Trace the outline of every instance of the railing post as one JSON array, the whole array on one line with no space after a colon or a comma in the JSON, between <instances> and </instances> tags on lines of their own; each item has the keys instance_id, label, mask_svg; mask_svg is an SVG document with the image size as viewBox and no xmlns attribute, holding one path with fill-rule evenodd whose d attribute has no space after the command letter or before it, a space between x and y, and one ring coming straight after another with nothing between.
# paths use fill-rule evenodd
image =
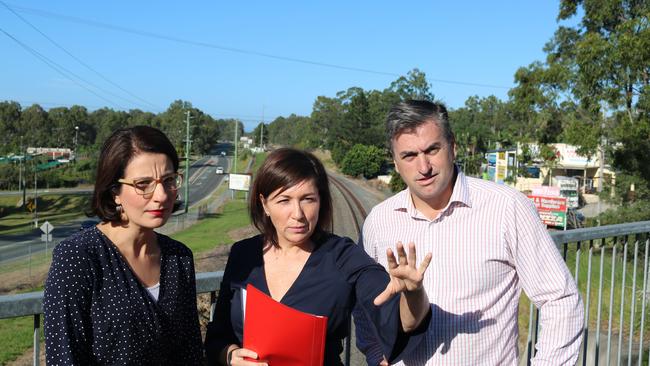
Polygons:
<instances>
[{"instance_id":1,"label":"railing post","mask_svg":"<svg viewBox=\"0 0 650 366\"><path fill-rule=\"evenodd\" d=\"M614 240L612 251L612 265L611 269L610 292L609 308L608 327L607 345L606 360L606 366L609 366L611 361L611 349L613 317L614 300L615 278L616 258L617 246L616 237Z\"/></svg>"},{"instance_id":2,"label":"railing post","mask_svg":"<svg viewBox=\"0 0 650 366\"><path fill-rule=\"evenodd\" d=\"M635 236L634 249L633 274L631 296L632 294L630 309L630 333L628 345L628 366L632 366L632 354L634 334L635 306L636 308L636 285L637 267L639 239L638 234Z\"/></svg>"},{"instance_id":3,"label":"railing post","mask_svg":"<svg viewBox=\"0 0 650 366\"><path fill-rule=\"evenodd\" d=\"M623 264L621 286L621 300L620 304L619 327L619 332L617 354L617 366L621 365L622 349L624 329L624 315L625 295L626 289L625 285L626 281L627 259L628 248L627 235L623 239Z\"/></svg>"},{"instance_id":4,"label":"railing post","mask_svg":"<svg viewBox=\"0 0 650 366\"><path fill-rule=\"evenodd\" d=\"M583 366L587 366L588 345L589 337L588 330L590 314L591 292L591 273L592 269L593 249L593 240L590 240L589 245L588 259L587 282L585 298L585 315L583 327ZM578 262L576 266L579 266ZM579 273L579 270L575 271Z\"/></svg>"},{"instance_id":5,"label":"railing post","mask_svg":"<svg viewBox=\"0 0 650 366\"><path fill-rule=\"evenodd\" d=\"M638 366L642 366L644 344L643 339L644 339L645 323L646 301L648 294L647 290L648 272L648 245L649 241L646 235L645 251L644 270L642 297L641 317L640 332L639 349L639 353Z\"/></svg>"},{"instance_id":6,"label":"railing post","mask_svg":"<svg viewBox=\"0 0 650 366\"><path fill-rule=\"evenodd\" d=\"M40 362L40 314L34 314L34 319L33 348L33 366L39 366Z\"/></svg>"},{"instance_id":7,"label":"railing post","mask_svg":"<svg viewBox=\"0 0 650 366\"><path fill-rule=\"evenodd\" d=\"M604 259L606 254L605 247L605 239L601 239L600 246L600 256L599 279L598 295L597 316L596 326L595 343L594 364L597 365L599 364L600 348L600 335L601 321L602 299L603 295L604 265Z\"/></svg>"}]
</instances>

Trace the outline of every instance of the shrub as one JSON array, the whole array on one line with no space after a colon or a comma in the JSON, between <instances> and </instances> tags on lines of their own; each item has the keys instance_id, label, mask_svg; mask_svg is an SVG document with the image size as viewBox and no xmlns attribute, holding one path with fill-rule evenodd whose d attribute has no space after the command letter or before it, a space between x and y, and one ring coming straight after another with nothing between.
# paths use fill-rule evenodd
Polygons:
<instances>
[{"instance_id":1,"label":"shrub","mask_svg":"<svg viewBox=\"0 0 650 366\"><path fill-rule=\"evenodd\" d=\"M379 148L373 145L368 146L366 145L356 144L346 153L341 163L341 171L345 174L353 176L362 176L366 178L372 178L378 175L385 160L384 152Z\"/></svg>"}]
</instances>

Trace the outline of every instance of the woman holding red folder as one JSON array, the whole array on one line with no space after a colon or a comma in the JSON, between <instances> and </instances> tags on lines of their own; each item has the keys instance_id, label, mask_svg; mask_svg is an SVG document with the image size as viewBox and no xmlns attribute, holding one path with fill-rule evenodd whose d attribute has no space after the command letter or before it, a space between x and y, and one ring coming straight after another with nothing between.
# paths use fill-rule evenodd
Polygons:
<instances>
[{"instance_id":1,"label":"woman holding red folder","mask_svg":"<svg viewBox=\"0 0 650 366\"><path fill-rule=\"evenodd\" d=\"M431 259L430 253L416 268L416 253L412 243L408 249L408 256L402 243L397 243L397 257L388 249L389 274L349 238L336 236L327 231L332 221L332 204L326 172L319 160L310 153L294 149L284 148L271 152L255 176L250 197L249 208L253 224L260 230L261 234L234 244L227 263L217 302L214 319L208 326L205 344L209 365L265 365L254 350L242 348L244 314L243 293L249 283L282 304L306 313L328 317L327 324L324 360L324 365L341 365L342 340L349 335L348 320L354 307L359 306L374 326L389 361L397 360L420 342L429 322L430 306L422 285L423 277Z\"/></svg>"}]
</instances>

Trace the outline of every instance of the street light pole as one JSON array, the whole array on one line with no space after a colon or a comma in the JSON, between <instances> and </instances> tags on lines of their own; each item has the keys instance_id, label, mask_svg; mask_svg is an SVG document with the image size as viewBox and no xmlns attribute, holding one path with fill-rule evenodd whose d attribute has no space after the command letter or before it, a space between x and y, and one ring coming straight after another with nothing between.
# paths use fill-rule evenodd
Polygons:
<instances>
[{"instance_id":1,"label":"street light pole","mask_svg":"<svg viewBox=\"0 0 650 366\"><path fill-rule=\"evenodd\" d=\"M37 209L38 205L37 200L38 202L38 198L37 177L37 167L35 159L34 161L34 188L35 192L34 203L34 207L35 227L38 228L38 211Z\"/></svg>"},{"instance_id":2,"label":"street light pole","mask_svg":"<svg viewBox=\"0 0 650 366\"><path fill-rule=\"evenodd\" d=\"M19 184L22 189L23 193L23 205L22 203L23 211L26 207L26 174L27 176L26 150L23 146L23 136L21 136L21 154L22 158L20 159L21 165L20 164L20 169L23 173L20 177L20 179Z\"/></svg>"},{"instance_id":3,"label":"street light pole","mask_svg":"<svg viewBox=\"0 0 650 366\"><path fill-rule=\"evenodd\" d=\"M190 118L190 111L186 111L186 136L185 159L185 190L184 197L185 203L184 212L187 213L189 208L189 163L190 159L189 155L190 145L190 132L189 128Z\"/></svg>"},{"instance_id":4,"label":"street light pole","mask_svg":"<svg viewBox=\"0 0 650 366\"><path fill-rule=\"evenodd\" d=\"M79 126L75 126L75 132L74 145L74 149L73 154L74 152L74 159L72 160L76 161L77 149L78 140L78 136Z\"/></svg>"},{"instance_id":5,"label":"street light pole","mask_svg":"<svg viewBox=\"0 0 650 366\"><path fill-rule=\"evenodd\" d=\"M235 147L234 158L234 166L233 173L237 174L237 164L238 156L237 158L238 145L237 141L238 135L238 122L236 119L235 122L234 143Z\"/></svg>"}]
</instances>

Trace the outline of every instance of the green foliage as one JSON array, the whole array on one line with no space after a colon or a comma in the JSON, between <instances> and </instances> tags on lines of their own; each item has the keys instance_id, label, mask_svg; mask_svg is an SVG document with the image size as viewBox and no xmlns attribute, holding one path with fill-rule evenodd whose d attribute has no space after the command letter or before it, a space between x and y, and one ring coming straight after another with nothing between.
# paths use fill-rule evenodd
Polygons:
<instances>
[{"instance_id":1,"label":"green foliage","mask_svg":"<svg viewBox=\"0 0 650 366\"><path fill-rule=\"evenodd\" d=\"M560 25L552 38L543 49L547 53L546 63L535 62L528 67L520 68L515 75L516 86L509 93L515 108L516 115L532 130L544 131L536 137L541 143L548 143L559 137L564 142L578 146L578 153L590 157L595 157L599 145L615 146L609 152L606 161L613 162L612 166L623 173L650 182L650 167L647 163L647 152L650 147L649 104L650 26L648 18L650 3L630 0L561 0L558 21L564 21L579 15L580 21L571 26Z\"/></svg>"},{"instance_id":2,"label":"green foliage","mask_svg":"<svg viewBox=\"0 0 650 366\"><path fill-rule=\"evenodd\" d=\"M650 182L650 164L648 164L648 158L650 151L650 117L645 112L637 119L632 121L624 115L619 116L620 120L617 127L614 129L613 134L620 145L613 149L612 154L614 165L624 173L628 175L633 175L645 181L647 186Z\"/></svg>"},{"instance_id":3,"label":"green foliage","mask_svg":"<svg viewBox=\"0 0 650 366\"><path fill-rule=\"evenodd\" d=\"M346 153L341 163L341 171L345 174L352 176L362 176L369 179L376 177L379 173L383 163L385 160L385 154L382 150L375 146L356 144Z\"/></svg>"},{"instance_id":4,"label":"green foliage","mask_svg":"<svg viewBox=\"0 0 650 366\"><path fill-rule=\"evenodd\" d=\"M389 185L390 188L392 192L398 192L403 190L407 187L405 183L402 179L400 175L397 171L392 171L391 174L391 179Z\"/></svg>"},{"instance_id":5,"label":"green foliage","mask_svg":"<svg viewBox=\"0 0 650 366\"><path fill-rule=\"evenodd\" d=\"M236 124L240 130L240 137L243 133L243 125L240 121L230 120L215 120L181 99L172 103L166 111L159 114L134 110L126 112L103 108L90 112L83 106L61 107L52 108L48 112L36 104L24 109L17 103L8 101L0 102L0 155L12 154L22 155L27 147L42 147L69 148L75 151L78 161L74 164L67 164L62 168L51 169L38 175L38 185L42 187L68 187L81 183L92 182L98 153L105 140L117 129L137 125L148 125L156 127L165 132L177 149L180 156L185 155L186 111L191 112L190 129L192 144L192 154L206 154L229 126L231 132ZM0 189L17 189L19 172L15 166L4 165L0 176ZM28 165L26 174L33 176L32 169ZM27 179L28 186L33 185L33 179ZM48 161L38 161L43 164Z\"/></svg>"},{"instance_id":6,"label":"green foliage","mask_svg":"<svg viewBox=\"0 0 650 366\"><path fill-rule=\"evenodd\" d=\"M425 73L416 68L407 73L407 77L401 75L398 79L391 83L389 90L398 95L402 99L433 100L435 99L434 95L431 91L431 84L426 79Z\"/></svg>"},{"instance_id":7,"label":"green foliage","mask_svg":"<svg viewBox=\"0 0 650 366\"><path fill-rule=\"evenodd\" d=\"M310 140L309 136L311 135L312 125L310 118L293 114L287 117L278 117L268 125L267 133L269 142L276 145L303 147L313 147L308 145Z\"/></svg>"},{"instance_id":8,"label":"green foliage","mask_svg":"<svg viewBox=\"0 0 650 366\"><path fill-rule=\"evenodd\" d=\"M253 140L254 145L260 147L268 144L269 138L269 128L268 124L260 123L256 127L249 135Z\"/></svg>"}]
</instances>

